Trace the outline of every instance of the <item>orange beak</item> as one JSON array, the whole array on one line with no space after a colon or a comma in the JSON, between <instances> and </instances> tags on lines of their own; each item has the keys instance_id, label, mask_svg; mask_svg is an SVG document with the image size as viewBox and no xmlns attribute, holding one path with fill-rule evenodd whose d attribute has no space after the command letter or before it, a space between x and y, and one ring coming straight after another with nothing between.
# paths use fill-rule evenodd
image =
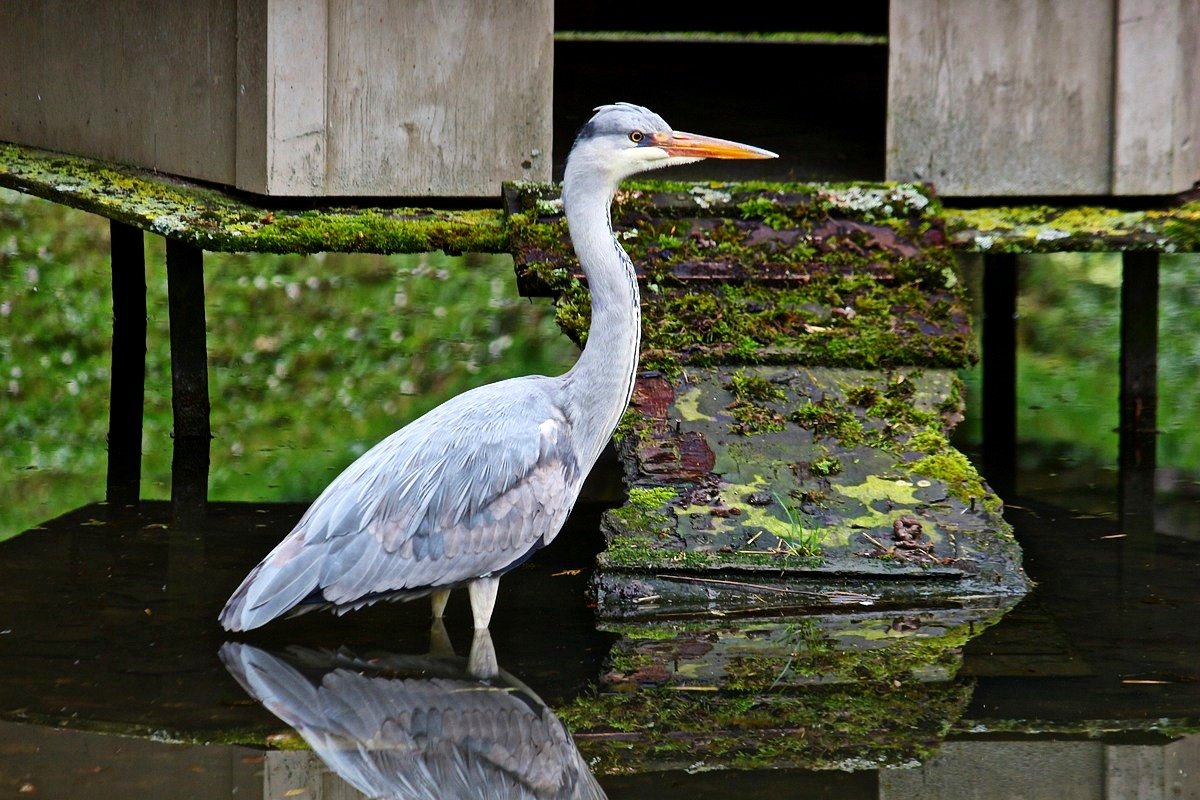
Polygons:
<instances>
[{"instance_id":1,"label":"orange beak","mask_svg":"<svg viewBox=\"0 0 1200 800\"><path fill-rule=\"evenodd\" d=\"M776 153L748 145L726 140L678 131L649 134L646 138L645 145L661 148L671 156L699 158L744 159L766 159L778 157Z\"/></svg>"}]
</instances>

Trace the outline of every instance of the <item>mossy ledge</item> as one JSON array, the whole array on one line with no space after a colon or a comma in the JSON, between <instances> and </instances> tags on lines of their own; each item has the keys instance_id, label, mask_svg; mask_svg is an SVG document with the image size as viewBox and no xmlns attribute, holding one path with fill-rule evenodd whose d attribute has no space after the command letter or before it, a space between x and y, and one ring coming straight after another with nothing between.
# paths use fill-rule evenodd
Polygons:
<instances>
[{"instance_id":1,"label":"mossy ledge","mask_svg":"<svg viewBox=\"0 0 1200 800\"><path fill-rule=\"evenodd\" d=\"M358 207L283 208L264 205L257 200L125 165L0 143L0 185L99 215L211 251L290 253L341 252L402 253L441 251L452 254L470 252L507 253L508 239L500 209L442 210L427 208Z\"/></svg>"},{"instance_id":2,"label":"mossy ledge","mask_svg":"<svg viewBox=\"0 0 1200 800\"><path fill-rule=\"evenodd\" d=\"M974 252L1042 253L1059 252L1143 250L1167 253L1200 251L1200 199L1180 198L1172 204L1143 210L1133 210L1091 205L1067 206L1030 205L1005 207L945 208L943 214L951 246Z\"/></svg>"},{"instance_id":3,"label":"mossy ledge","mask_svg":"<svg viewBox=\"0 0 1200 800\"><path fill-rule=\"evenodd\" d=\"M635 264L643 290L643 367L676 374L686 365L745 364L802 364L871 368L913 365L963 368L976 360L966 306L952 251L945 248L936 198L923 186L904 184L831 184L630 182L613 198L613 229ZM505 208L519 284L523 293L555 297L558 325L576 342L583 343L590 323L590 299L570 243L555 185L505 184Z\"/></svg>"}]
</instances>

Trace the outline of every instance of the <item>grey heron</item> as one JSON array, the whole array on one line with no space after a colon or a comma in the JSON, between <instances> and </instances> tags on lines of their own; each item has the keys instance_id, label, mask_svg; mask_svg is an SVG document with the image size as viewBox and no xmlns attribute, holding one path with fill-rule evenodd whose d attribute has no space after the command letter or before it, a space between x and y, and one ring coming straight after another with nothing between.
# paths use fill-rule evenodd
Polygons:
<instances>
[{"instance_id":1,"label":"grey heron","mask_svg":"<svg viewBox=\"0 0 1200 800\"><path fill-rule=\"evenodd\" d=\"M672 130L658 114L637 105L618 103L599 107L579 132L566 162L561 196L569 234L591 294L591 325L585 346L573 368L558 377L532 376L507 379L460 394L387 437L352 463L322 492L292 530L247 576L220 613L220 623L232 632L256 628L280 616L323 606L340 613L384 599L411 599L431 594L434 617L441 618L450 590L467 586L476 629L488 628L500 577L555 538L577 499L581 485L610 438L631 397L638 361L641 331L639 290L634 266L612 232L609 207L621 180L640 172L709 158L756 159L776 157L774 153L740 143Z\"/></svg>"},{"instance_id":2,"label":"grey heron","mask_svg":"<svg viewBox=\"0 0 1200 800\"><path fill-rule=\"evenodd\" d=\"M539 798L543 800L602 800L606 797L563 723L528 686L494 664L481 675L475 665L490 659L476 657L476 650L493 648L488 630L476 630L470 658L455 657L452 652L415 657L380 652L358 655L348 650L326 651L292 647L278 655L240 642L227 642L219 652L223 663L244 690L298 732L332 771L368 797L401 800L421 798Z\"/></svg>"}]
</instances>

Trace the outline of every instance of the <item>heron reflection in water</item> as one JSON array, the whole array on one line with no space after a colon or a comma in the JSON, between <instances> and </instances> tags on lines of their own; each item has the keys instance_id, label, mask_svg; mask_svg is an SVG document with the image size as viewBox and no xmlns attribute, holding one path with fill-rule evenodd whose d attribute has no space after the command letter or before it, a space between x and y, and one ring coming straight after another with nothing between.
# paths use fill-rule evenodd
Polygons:
<instances>
[{"instance_id":1,"label":"heron reflection in water","mask_svg":"<svg viewBox=\"0 0 1200 800\"><path fill-rule=\"evenodd\" d=\"M453 798L605 799L605 794L583 760L565 726L531 690L497 666L488 630L476 631L470 657L464 659L447 652L448 642L440 622L435 623L435 639L443 643L426 656L383 654L360 657L351 652L291 648L279 656L243 643L226 643L221 650L222 662L246 692L296 730L331 770L368 797L395 800Z\"/></svg>"},{"instance_id":2,"label":"heron reflection in water","mask_svg":"<svg viewBox=\"0 0 1200 800\"><path fill-rule=\"evenodd\" d=\"M479 387L455 397L391 435L358 458L324 490L287 537L250 572L222 610L219 622L230 631L250 630L281 616L315 608L330 608L340 613L382 600L431 596L434 618L441 618L451 589L468 587L476 630L489 627L500 577L555 538L575 503L582 484L608 442L629 401L638 364L641 328L639 291L635 268L611 230L610 205L620 181L639 172L709 159L773 159L775 153L736 143L672 130L660 116L641 106L619 103L600 107L579 132L566 163L561 197L571 239L591 295L591 324L586 344L576 364L563 375L514 378Z\"/></svg>"}]
</instances>

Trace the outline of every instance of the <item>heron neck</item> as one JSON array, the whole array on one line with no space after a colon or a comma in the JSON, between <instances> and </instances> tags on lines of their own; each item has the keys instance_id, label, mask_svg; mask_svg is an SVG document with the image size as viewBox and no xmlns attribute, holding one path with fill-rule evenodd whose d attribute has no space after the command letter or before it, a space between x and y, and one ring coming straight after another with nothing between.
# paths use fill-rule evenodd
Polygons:
<instances>
[{"instance_id":1,"label":"heron neck","mask_svg":"<svg viewBox=\"0 0 1200 800\"><path fill-rule=\"evenodd\" d=\"M640 296L633 264L611 231L610 206L614 187L601 185L582 186L568 177L563 196L569 231L591 295L591 322L585 346L577 362L564 377L570 409L580 445L580 453L590 467L606 446L629 401L637 368L641 334Z\"/></svg>"}]
</instances>

